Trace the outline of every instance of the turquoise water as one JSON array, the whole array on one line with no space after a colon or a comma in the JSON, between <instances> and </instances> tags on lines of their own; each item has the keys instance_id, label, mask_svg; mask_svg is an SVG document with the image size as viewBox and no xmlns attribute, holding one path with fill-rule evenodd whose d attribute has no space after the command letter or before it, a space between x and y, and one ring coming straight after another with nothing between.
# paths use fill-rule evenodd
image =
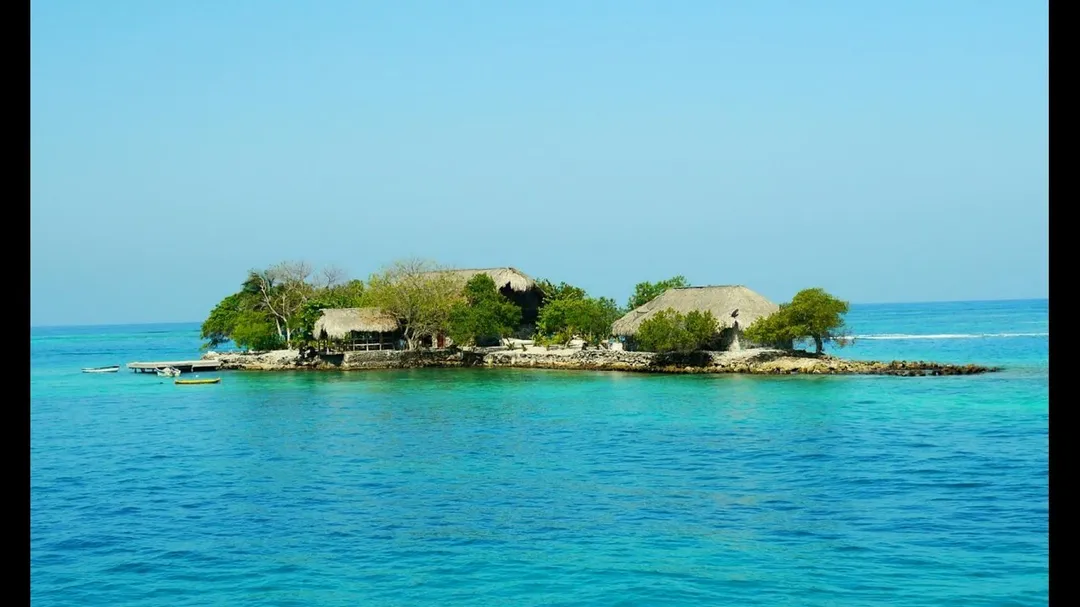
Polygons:
<instances>
[{"instance_id":1,"label":"turquoise water","mask_svg":"<svg viewBox=\"0 0 1080 607\"><path fill-rule=\"evenodd\" d=\"M84 375L81 367L197 356L197 327L184 325L34 329L31 338L31 600L38 605L1042 605L1048 604L1048 309L1046 301L854 307L849 321L858 339L847 356L879 359L910 358L1006 365L1001 375L938 378L665 376L521 370L441 370L258 374L224 373L221 385L180 387L146 374Z\"/></svg>"}]
</instances>

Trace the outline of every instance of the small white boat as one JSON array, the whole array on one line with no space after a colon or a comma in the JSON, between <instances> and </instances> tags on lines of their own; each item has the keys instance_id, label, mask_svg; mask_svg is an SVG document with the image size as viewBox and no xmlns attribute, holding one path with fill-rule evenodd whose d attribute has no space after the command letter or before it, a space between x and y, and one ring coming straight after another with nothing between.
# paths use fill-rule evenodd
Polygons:
<instances>
[{"instance_id":1,"label":"small white boat","mask_svg":"<svg viewBox=\"0 0 1080 607\"><path fill-rule=\"evenodd\" d=\"M181 370L171 367L167 367L165 368L157 370L157 375L163 377L177 377L181 375Z\"/></svg>"},{"instance_id":2,"label":"small white boat","mask_svg":"<svg viewBox=\"0 0 1080 607\"><path fill-rule=\"evenodd\" d=\"M84 373L114 373L119 371L120 368L118 364L117 366L100 367L90 368L83 368L82 371Z\"/></svg>"}]
</instances>

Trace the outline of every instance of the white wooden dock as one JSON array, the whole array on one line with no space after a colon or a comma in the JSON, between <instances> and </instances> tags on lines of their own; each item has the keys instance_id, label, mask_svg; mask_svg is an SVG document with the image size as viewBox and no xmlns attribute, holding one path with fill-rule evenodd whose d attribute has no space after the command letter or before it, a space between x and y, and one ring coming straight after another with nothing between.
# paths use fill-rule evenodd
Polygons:
<instances>
[{"instance_id":1,"label":"white wooden dock","mask_svg":"<svg viewBox=\"0 0 1080 607\"><path fill-rule=\"evenodd\" d=\"M171 367L180 370L181 372L206 371L211 371L219 369L221 362L216 360L190 360L188 361L166 361L144 362L135 362L127 363L127 368L134 372L155 373L159 370Z\"/></svg>"}]
</instances>

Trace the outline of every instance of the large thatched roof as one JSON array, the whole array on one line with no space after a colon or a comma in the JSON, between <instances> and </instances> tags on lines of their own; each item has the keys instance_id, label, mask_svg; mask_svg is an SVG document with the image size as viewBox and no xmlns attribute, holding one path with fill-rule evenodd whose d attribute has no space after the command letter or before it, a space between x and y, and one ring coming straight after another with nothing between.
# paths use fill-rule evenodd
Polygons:
<instances>
[{"instance_id":1,"label":"large thatched roof","mask_svg":"<svg viewBox=\"0 0 1080 607\"><path fill-rule=\"evenodd\" d=\"M516 292L528 291L536 286L534 279L513 267L502 267L500 268L474 269L465 269L440 271L466 282L477 274L487 274L494 282L498 290L508 286L512 290Z\"/></svg>"},{"instance_id":2,"label":"large thatched roof","mask_svg":"<svg viewBox=\"0 0 1080 607\"><path fill-rule=\"evenodd\" d=\"M366 332L387 333L395 331L399 328L398 320L378 308L367 307L360 308L324 309L321 316L315 323L313 333L316 338L320 340L324 336L331 339L343 339L351 332Z\"/></svg>"},{"instance_id":3,"label":"large thatched roof","mask_svg":"<svg viewBox=\"0 0 1080 607\"><path fill-rule=\"evenodd\" d=\"M612 330L615 335L631 336L637 333L641 323L661 311L669 308L684 314L691 311L710 311L717 319L721 329L733 326L734 320L731 315L733 311L738 310L739 327L745 328L758 319L769 315L777 311L780 307L757 293L741 285L675 288L670 289L646 304L628 313L613 324Z\"/></svg>"}]
</instances>

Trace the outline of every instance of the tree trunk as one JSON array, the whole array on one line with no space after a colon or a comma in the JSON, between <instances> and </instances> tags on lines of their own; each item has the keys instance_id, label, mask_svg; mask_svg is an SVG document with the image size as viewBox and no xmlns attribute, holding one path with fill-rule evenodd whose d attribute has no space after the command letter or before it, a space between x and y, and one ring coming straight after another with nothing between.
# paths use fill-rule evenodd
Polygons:
<instances>
[{"instance_id":1,"label":"tree trunk","mask_svg":"<svg viewBox=\"0 0 1080 607\"><path fill-rule=\"evenodd\" d=\"M291 328L289 328L286 324L286 341L287 349L291 349Z\"/></svg>"},{"instance_id":2,"label":"tree trunk","mask_svg":"<svg viewBox=\"0 0 1080 607\"><path fill-rule=\"evenodd\" d=\"M823 341L822 337L818 336L813 336L815 344L816 350L816 354L821 355L823 352Z\"/></svg>"}]
</instances>

